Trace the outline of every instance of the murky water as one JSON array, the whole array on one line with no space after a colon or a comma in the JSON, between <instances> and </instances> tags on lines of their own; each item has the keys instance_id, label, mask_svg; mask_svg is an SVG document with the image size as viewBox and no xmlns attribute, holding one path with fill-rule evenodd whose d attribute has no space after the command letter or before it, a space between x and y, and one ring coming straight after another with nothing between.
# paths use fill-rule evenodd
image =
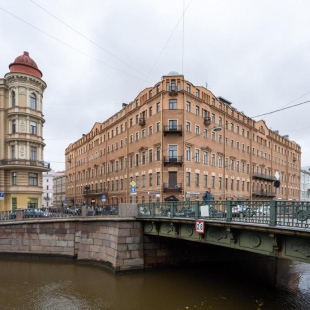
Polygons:
<instances>
[{"instance_id":1,"label":"murky water","mask_svg":"<svg viewBox=\"0 0 310 310\"><path fill-rule=\"evenodd\" d=\"M240 310L245 309L287 309L310 309L310 265L283 260L264 258L259 257L256 261L239 261L223 263L216 263L171 269L164 269L135 273L116 275L102 267L55 260L14 259L7 257L0 259L0 310L7 310L21 309L25 310L54 309L69 309L150 310L167 309L172 310L223 309L227 310L232 309Z\"/></svg>"}]
</instances>

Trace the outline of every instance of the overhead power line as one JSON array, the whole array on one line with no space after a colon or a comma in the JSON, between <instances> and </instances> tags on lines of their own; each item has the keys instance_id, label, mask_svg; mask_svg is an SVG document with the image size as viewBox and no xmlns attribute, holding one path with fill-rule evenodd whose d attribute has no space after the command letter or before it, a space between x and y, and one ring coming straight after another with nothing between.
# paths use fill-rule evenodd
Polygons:
<instances>
[{"instance_id":1,"label":"overhead power line","mask_svg":"<svg viewBox=\"0 0 310 310\"><path fill-rule=\"evenodd\" d=\"M276 110L262 114L254 116L250 117L252 118L255 118L271 114L282 111L288 109L301 105L305 104L310 102L310 101L307 101L300 103L287 107Z\"/></svg>"}]
</instances>

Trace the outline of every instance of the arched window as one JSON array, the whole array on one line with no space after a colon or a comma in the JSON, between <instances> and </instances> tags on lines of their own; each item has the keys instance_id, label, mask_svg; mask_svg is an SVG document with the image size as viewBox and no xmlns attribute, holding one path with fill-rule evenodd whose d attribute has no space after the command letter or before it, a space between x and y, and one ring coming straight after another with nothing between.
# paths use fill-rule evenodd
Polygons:
<instances>
[{"instance_id":1,"label":"arched window","mask_svg":"<svg viewBox=\"0 0 310 310\"><path fill-rule=\"evenodd\" d=\"M33 93L31 93L30 96L30 107L31 109L35 109L36 111L37 107L37 99L35 94Z\"/></svg>"},{"instance_id":2,"label":"arched window","mask_svg":"<svg viewBox=\"0 0 310 310\"><path fill-rule=\"evenodd\" d=\"M16 98L15 91L12 91L11 94L11 106L14 107L16 106Z\"/></svg>"}]
</instances>

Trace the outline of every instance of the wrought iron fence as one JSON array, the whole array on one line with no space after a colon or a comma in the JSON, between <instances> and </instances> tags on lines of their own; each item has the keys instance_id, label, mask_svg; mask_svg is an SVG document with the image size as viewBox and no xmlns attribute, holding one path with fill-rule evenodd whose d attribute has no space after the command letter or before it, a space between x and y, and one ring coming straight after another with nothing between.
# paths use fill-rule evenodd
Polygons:
<instances>
[{"instance_id":1,"label":"wrought iron fence","mask_svg":"<svg viewBox=\"0 0 310 310\"><path fill-rule=\"evenodd\" d=\"M292 201L171 201L169 202L159 202L138 204L138 215L143 218L146 217L182 218L197 219L204 219L208 221L247 223L255 225L261 225L278 226L310 229L310 202Z\"/></svg>"}]
</instances>

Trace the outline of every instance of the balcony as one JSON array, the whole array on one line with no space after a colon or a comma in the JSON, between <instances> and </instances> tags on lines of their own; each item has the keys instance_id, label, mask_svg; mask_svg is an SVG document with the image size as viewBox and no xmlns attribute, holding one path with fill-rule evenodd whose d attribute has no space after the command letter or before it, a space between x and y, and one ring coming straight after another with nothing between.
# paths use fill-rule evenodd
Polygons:
<instances>
[{"instance_id":1,"label":"balcony","mask_svg":"<svg viewBox=\"0 0 310 310\"><path fill-rule=\"evenodd\" d=\"M211 118L209 117L204 117L203 120L204 118L204 123L207 127L208 126L211 124Z\"/></svg>"},{"instance_id":2,"label":"balcony","mask_svg":"<svg viewBox=\"0 0 310 310\"><path fill-rule=\"evenodd\" d=\"M145 118L139 118L139 122L138 122L140 126L145 126L146 121Z\"/></svg>"},{"instance_id":3,"label":"balcony","mask_svg":"<svg viewBox=\"0 0 310 310\"><path fill-rule=\"evenodd\" d=\"M167 183L163 183L162 188L163 192L174 191L182 192L182 183L175 183L171 184Z\"/></svg>"},{"instance_id":4,"label":"balcony","mask_svg":"<svg viewBox=\"0 0 310 310\"><path fill-rule=\"evenodd\" d=\"M256 191L258 192L254 192L253 191L252 196L257 197L276 197L276 193L274 192L260 191Z\"/></svg>"},{"instance_id":5,"label":"balcony","mask_svg":"<svg viewBox=\"0 0 310 310\"><path fill-rule=\"evenodd\" d=\"M83 193L83 195L100 195L105 194L105 195L107 194L107 190L105 189L95 189L91 190L87 190L89 191L84 190Z\"/></svg>"},{"instance_id":6,"label":"balcony","mask_svg":"<svg viewBox=\"0 0 310 310\"><path fill-rule=\"evenodd\" d=\"M164 156L163 159L164 166L165 165L171 164L178 165L182 166L183 162L183 158L182 156L178 156L172 157Z\"/></svg>"},{"instance_id":7,"label":"balcony","mask_svg":"<svg viewBox=\"0 0 310 310\"><path fill-rule=\"evenodd\" d=\"M163 130L164 136L167 134L180 134L181 137L182 135L182 125L177 125L179 126L164 126Z\"/></svg>"},{"instance_id":8,"label":"balcony","mask_svg":"<svg viewBox=\"0 0 310 310\"><path fill-rule=\"evenodd\" d=\"M2 159L4 160L0 160L0 166L4 166L1 168L5 169L9 169L18 167L19 168L29 168L37 170L46 171L50 171L50 163L49 163L42 161L33 160L27 159Z\"/></svg>"},{"instance_id":9,"label":"balcony","mask_svg":"<svg viewBox=\"0 0 310 310\"><path fill-rule=\"evenodd\" d=\"M168 92L169 90L169 95L172 96L177 96L178 94L178 89L176 85L173 85L169 87Z\"/></svg>"},{"instance_id":10,"label":"balcony","mask_svg":"<svg viewBox=\"0 0 310 310\"><path fill-rule=\"evenodd\" d=\"M44 199L44 200L49 201L51 198L49 196L45 196Z\"/></svg>"},{"instance_id":11,"label":"balcony","mask_svg":"<svg viewBox=\"0 0 310 310\"><path fill-rule=\"evenodd\" d=\"M266 180L271 181L275 181L276 179L276 177L274 176L272 176L264 174L256 173L254 172L252 176L253 178L258 179Z\"/></svg>"}]
</instances>

